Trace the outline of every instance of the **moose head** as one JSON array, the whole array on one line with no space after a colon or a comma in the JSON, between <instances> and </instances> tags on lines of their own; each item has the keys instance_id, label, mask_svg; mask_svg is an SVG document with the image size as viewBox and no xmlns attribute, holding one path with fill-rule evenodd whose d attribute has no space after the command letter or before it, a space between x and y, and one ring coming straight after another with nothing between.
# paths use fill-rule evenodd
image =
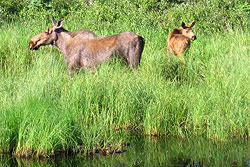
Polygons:
<instances>
[{"instance_id":1,"label":"moose head","mask_svg":"<svg viewBox=\"0 0 250 167\"><path fill-rule=\"evenodd\" d=\"M60 32L59 31L64 28L62 28L64 22L61 20L57 22L53 17L52 19L53 25L48 28L48 29L41 33L33 37L32 38L29 43L29 46L30 50L35 50L39 49L40 46L49 45L54 45L57 38L56 32Z\"/></svg>"},{"instance_id":2,"label":"moose head","mask_svg":"<svg viewBox=\"0 0 250 167\"><path fill-rule=\"evenodd\" d=\"M182 22L182 26L181 33L185 36L192 40L195 40L196 38L196 36L191 28L195 25L195 24L194 20L192 23L187 26L186 26L184 22Z\"/></svg>"}]
</instances>

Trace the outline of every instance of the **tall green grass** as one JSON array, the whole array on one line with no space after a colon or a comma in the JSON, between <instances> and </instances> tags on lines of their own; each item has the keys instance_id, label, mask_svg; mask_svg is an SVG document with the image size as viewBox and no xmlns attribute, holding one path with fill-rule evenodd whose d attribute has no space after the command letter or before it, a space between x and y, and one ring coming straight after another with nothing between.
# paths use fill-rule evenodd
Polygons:
<instances>
[{"instance_id":1,"label":"tall green grass","mask_svg":"<svg viewBox=\"0 0 250 167\"><path fill-rule=\"evenodd\" d=\"M135 26L128 21L113 24L105 21L98 23L94 21L77 18L72 14L65 18L65 28L72 31L80 29L89 29L101 36L106 36L125 31L133 31L143 36L146 42L139 70L135 72L126 67L122 61L114 60L107 62L98 67L95 73L81 72L70 78L61 53L56 48L42 47L37 51L29 51L28 42L31 37L46 29L50 25L47 18L24 20L1 25L0 48L0 152L11 152L18 156L52 156L59 152L80 152L87 153L94 149L120 149L127 140L132 131L145 135L161 135L185 137L196 135L223 141L236 137L249 138L250 122L250 104L250 78L248 74L250 67L249 55L250 35L249 30L244 31L240 28L229 28L225 31L209 32L209 28L204 31L204 25L196 24L194 28L198 39L192 42L191 46L185 57L187 63L187 67L182 67L177 59L173 55L169 61L166 51L167 36L170 30L179 25L166 28L156 27L148 27L147 23Z\"/></svg>"}]
</instances>

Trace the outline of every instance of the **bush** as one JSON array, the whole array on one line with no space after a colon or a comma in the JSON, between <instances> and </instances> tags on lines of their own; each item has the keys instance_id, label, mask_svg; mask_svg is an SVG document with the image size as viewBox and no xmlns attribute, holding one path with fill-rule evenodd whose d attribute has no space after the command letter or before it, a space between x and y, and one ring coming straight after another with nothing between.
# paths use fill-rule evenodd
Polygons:
<instances>
[{"instance_id":1,"label":"bush","mask_svg":"<svg viewBox=\"0 0 250 167\"><path fill-rule=\"evenodd\" d=\"M168 30L180 25L181 21L190 22L194 20L199 23L199 26L202 31L209 32L219 31L227 29L232 29L240 27L246 29L249 25L249 19L250 3L245 0L235 1L237 0L229 1L224 0L222 1L217 0L201 1L181 1L177 0L168 2L157 0L126 0L122 1L102 0L95 0L90 5L88 1L76 0L67 1L61 0L33 0L29 1L19 0L17 1L12 0L0 2L0 10L1 16L3 21L32 18L40 19L41 17L46 18L56 17L63 18L74 15L83 19L84 20L92 20L96 25L105 23L106 25L112 24L115 26L119 25L124 22L129 22L134 27L140 27L142 24L146 26Z\"/></svg>"}]
</instances>

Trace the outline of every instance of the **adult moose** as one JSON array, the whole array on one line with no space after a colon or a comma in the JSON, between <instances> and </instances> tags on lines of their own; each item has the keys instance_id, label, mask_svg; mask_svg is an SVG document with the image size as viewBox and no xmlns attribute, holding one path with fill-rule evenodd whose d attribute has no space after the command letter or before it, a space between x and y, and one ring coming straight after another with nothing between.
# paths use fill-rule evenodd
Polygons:
<instances>
[{"instance_id":1,"label":"adult moose","mask_svg":"<svg viewBox=\"0 0 250 167\"><path fill-rule=\"evenodd\" d=\"M98 37L92 32L87 30L83 30L75 32L70 32L66 30L62 27L64 22L62 20L57 22L54 18L52 19L53 25L45 31L35 36L30 40L29 45L30 50L37 50L40 46L49 45L54 45L64 54L64 58L67 64L69 71L71 77L77 68L84 70L86 66L89 70L93 71L96 66L113 57L114 54L121 56L125 59L128 65L133 68L137 68L140 62L141 56L144 46L144 41L143 37L131 32L124 32L116 35L105 37Z\"/></svg>"},{"instance_id":2,"label":"adult moose","mask_svg":"<svg viewBox=\"0 0 250 167\"><path fill-rule=\"evenodd\" d=\"M193 21L190 25L186 26L184 22L182 22L182 27L174 29L169 35L168 38L168 45L167 47L169 52L173 53L178 57L179 57L183 64L184 66L186 63L184 58L184 54L186 50L186 49L190 47L190 40L194 40L196 39L196 35L194 33L191 28L194 26L195 22Z\"/></svg>"}]
</instances>

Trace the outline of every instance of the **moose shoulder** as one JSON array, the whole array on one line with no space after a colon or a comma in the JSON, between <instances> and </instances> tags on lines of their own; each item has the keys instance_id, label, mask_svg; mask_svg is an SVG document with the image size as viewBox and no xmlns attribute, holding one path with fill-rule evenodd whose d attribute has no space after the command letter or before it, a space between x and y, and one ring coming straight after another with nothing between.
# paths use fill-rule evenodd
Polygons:
<instances>
[{"instance_id":1,"label":"moose shoulder","mask_svg":"<svg viewBox=\"0 0 250 167\"><path fill-rule=\"evenodd\" d=\"M190 45L190 40L194 40L196 39L196 35L194 33L191 28L194 26L195 22L193 21L190 25L186 26L184 22L182 22L182 26L179 28L174 29L169 35L168 38L168 44L167 48L170 53L174 53L177 57L179 57L184 65L185 65L185 63L184 54L186 50Z\"/></svg>"},{"instance_id":2,"label":"moose shoulder","mask_svg":"<svg viewBox=\"0 0 250 167\"><path fill-rule=\"evenodd\" d=\"M63 54L69 70L71 77L77 68L81 68L83 71L86 67L93 71L96 66L113 57L114 54L122 56L127 62L128 66L133 68L137 68L140 63L141 55L143 51L144 45L144 41L143 37L131 32L126 32L111 36L107 37L100 37L96 36L93 32L86 30L82 30L75 32L70 32L66 30L62 27L63 21L57 21L53 19L53 25L51 26L45 31L35 36L30 40L29 45L30 50L37 50L40 46L49 45L55 45Z\"/></svg>"}]
</instances>

